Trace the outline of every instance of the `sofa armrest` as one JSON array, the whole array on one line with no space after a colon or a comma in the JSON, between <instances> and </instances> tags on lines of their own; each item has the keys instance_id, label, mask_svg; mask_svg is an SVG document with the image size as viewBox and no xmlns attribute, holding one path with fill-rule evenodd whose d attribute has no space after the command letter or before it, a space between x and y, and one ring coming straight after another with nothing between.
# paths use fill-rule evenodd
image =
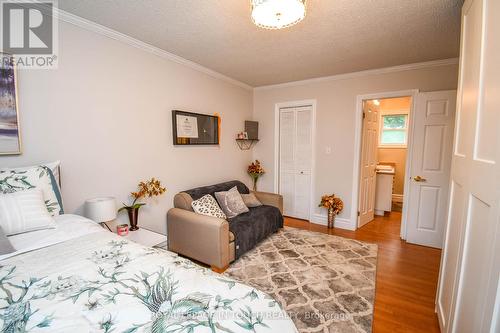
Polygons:
<instances>
[{"instance_id":1,"label":"sofa armrest","mask_svg":"<svg viewBox=\"0 0 500 333\"><path fill-rule=\"evenodd\" d=\"M170 251L178 253L206 264L220 268L226 267L229 263L229 225L226 220L202 215L182 209L176 208L171 208L167 214L167 228L168 248Z\"/></svg>"},{"instance_id":2,"label":"sofa armrest","mask_svg":"<svg viewBox=\"0 0 500 333\"><path fill-rule=\"evenodd\" d=\"M273 206L279 209L282 214L283 214L283 199L282 195L273 193L265 192L251 191L257 198L262 204L266 205Z\"/></svg>"}]
</instances>

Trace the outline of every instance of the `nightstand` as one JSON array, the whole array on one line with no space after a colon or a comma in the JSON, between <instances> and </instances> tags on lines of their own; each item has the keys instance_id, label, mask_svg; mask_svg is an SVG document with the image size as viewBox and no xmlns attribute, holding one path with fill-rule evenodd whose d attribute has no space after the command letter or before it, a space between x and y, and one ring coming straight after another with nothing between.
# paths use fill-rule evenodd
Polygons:
<instances>
[{"instance_id":1,"label":"nightstand","mask_svg":"<svg viewBox=\"0 0 500 333\"><path fill-rule=\"evenodd\" d=\"M131 241L145 246L152 247L157 247L167 249L167 236L162 234L158 233L142 228L138 230L134 231L129 231L129 234L126 236L121 236L124 238Z\"/></svg>"}]
</instances>

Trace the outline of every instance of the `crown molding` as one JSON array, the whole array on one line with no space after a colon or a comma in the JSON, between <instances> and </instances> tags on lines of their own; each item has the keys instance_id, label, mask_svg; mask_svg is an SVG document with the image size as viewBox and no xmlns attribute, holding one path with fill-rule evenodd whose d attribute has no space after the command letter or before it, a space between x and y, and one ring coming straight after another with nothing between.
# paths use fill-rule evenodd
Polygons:
<instances>
[{"instance_id":1,"label":"crown molding","mask_svg":"<svg viewBox=\"0 0 500 333\"><path fill-rule=\"evenodd\" d=\"M406 71L453 65L459 64L459 58L450 58L446 59L424 62L402 65L390 67L354 72L310 79L289 82L285 83L255 87L254 90L266 90L304 85L328 81L344 80L349 79L367 76L376 75Z\"/></svg>"},{"instance_id":2,"label":"crown molding","mask_svg":"<svg viewBox=\"0 0 500 333\"><path fill-rule=\"evenodd\" d=\"M99 24L70 13L58 8L54 8L54 16L58 18L59 20L107 37L124 43L144 51L187 67L215 78L251 91L253 90L253 87L247 84L227 76L191 61L178 56L159 48Z\"/></svg>"}]
</instances>

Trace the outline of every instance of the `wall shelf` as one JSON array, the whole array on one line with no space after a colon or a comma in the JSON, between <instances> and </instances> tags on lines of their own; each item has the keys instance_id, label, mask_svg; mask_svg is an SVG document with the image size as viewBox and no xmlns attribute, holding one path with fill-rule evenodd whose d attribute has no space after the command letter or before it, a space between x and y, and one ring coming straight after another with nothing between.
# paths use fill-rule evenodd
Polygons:
<instances>
[{"instance_id":1,"label":"wall shelf","mask_svg":"<svg viewBox=\"0 0 500 333\"><path fill-rule=\"evenodd\" d=\"M258 139L236 139L236 141L238 145L241 150L249 150L260 140Z\"/></svg>"}]
</instances>

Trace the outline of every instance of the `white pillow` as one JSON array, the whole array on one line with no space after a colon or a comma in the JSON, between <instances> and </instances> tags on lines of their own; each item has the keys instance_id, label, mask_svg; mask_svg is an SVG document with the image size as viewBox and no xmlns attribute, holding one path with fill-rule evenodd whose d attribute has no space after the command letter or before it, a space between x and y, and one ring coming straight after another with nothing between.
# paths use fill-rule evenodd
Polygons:
<instances>
[{"instance_id":1,"label":"white pillow","mask_svg":"<svg viewBox=\"0 0 500 333\"><path fill-rule=\"evenodd\" d=\"M217 203L214 197L212 197L209 193L201 198L192 202L191 204L194 211L199 214L219 218L226 219L226 216Z\"/></svg>"},{"instance_id":2,"label":"white pillow","mask_svg":"<svg viewBox=\"0 0 500 333\"><path fill-rule=\"evenodd\" d=\"M5 194L0 194L0 226L7 236L38 230L45 229L56 228L56 223L48 211L45 203L42 190L37 188Z\"/></svg>"},{"instance_id":3,"label":"white pillow","mask_svg":"<svg viewBox=\"0 0 500 333\"><path fill-rule=\"evenodd\" d=\"M59 166L59 162L55 162L45 165L33 166L29 167L11 168L4 168L0 169L0 193L11 193L28 189L37 188L42 189L46 205L49 213L53 216L64 214L63 205L57 179L54 175L52 169L58 170Z\"/></svg>"}]
</instances>

